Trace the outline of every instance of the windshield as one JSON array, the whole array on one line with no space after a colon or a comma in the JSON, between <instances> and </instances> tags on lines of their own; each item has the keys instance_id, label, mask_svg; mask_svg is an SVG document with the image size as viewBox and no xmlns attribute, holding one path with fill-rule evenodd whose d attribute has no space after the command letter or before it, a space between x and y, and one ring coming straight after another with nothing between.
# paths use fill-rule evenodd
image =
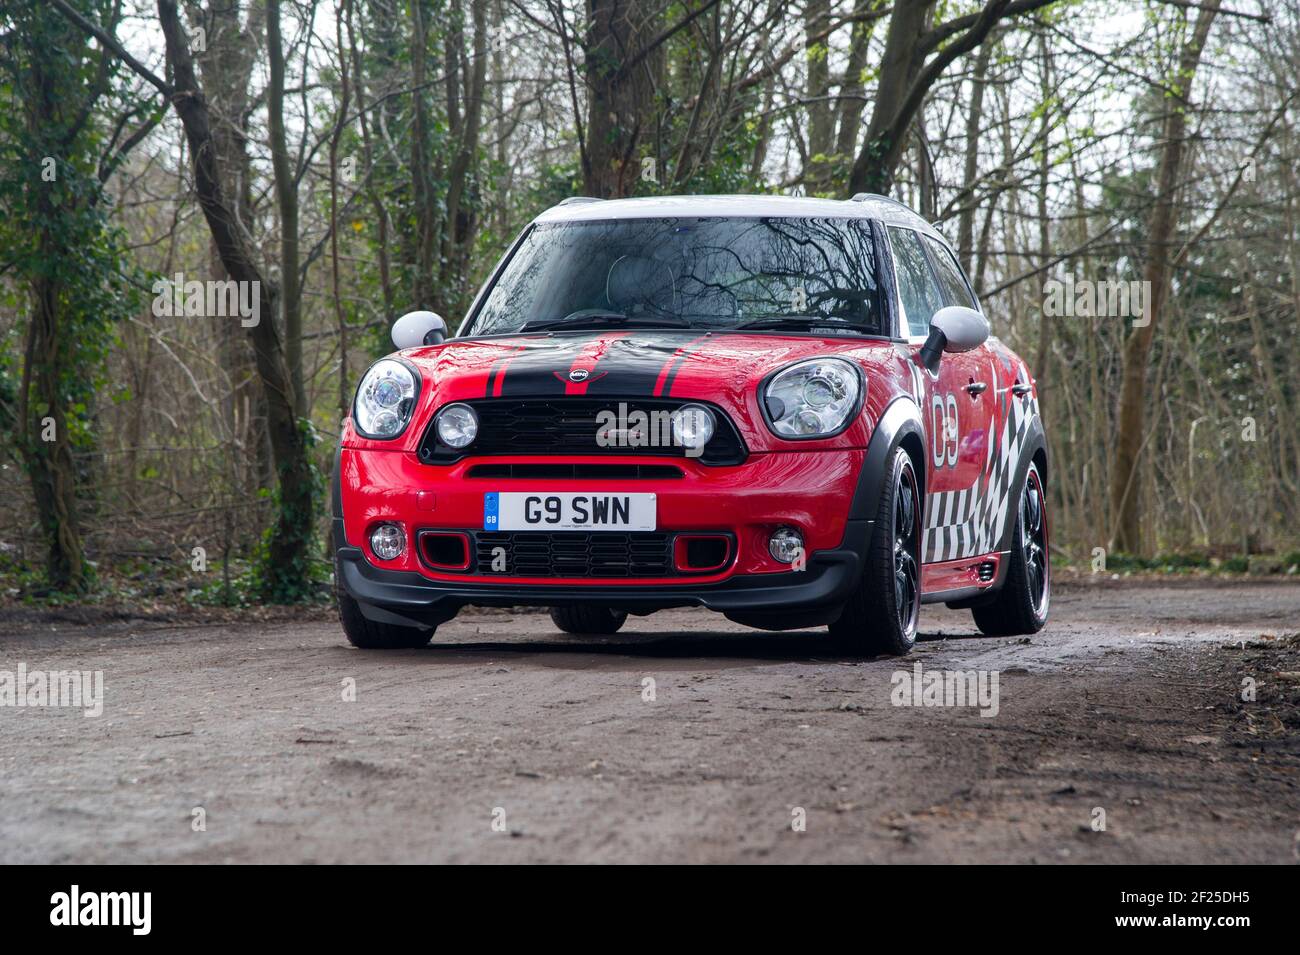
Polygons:
<instances>
[{"instance_id":1,"label":"windshield","mask_svg":"<svg viewBox=\"0 0 1300 955\"><path fill-rule=\"evenodd\" d=\"M833 328L851 334L881 334L882 328L876 270L870 225L866 219L802 218L671 218L540 224L527 234L497 280L465 335L487 335L532 330L550 325L590 326L735 328L744 325L774 328Z\"/></svg>"}]
</instances>

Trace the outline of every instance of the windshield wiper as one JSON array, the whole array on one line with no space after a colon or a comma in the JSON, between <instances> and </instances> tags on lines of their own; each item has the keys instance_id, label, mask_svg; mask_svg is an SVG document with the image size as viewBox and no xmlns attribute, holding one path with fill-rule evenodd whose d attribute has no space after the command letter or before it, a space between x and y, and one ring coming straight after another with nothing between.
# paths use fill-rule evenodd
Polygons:
<instances>
[{"instance_id":1,"label":"windshield wiper","mask_svg":"<svg viewBox=\"0 0 1300 955\"><path fill-rule=\"evenodd\" d=\"M603 327L608 326L634 328L687 328L692 327L691 323L683 319L668 316L648 317L631 317L615 312L606 313L586 314L558 319L532 321L525 323L519 330L525 332L565 328Z\"/></svg>"},{"instance_id":2,"label":"windshield wiper","mask_svg":"<svg viewBox=\"0 0 1300 955\"><path fill-rule=\"evenodd\" d=\"M860 334L871 334L867 328L844 319L807 316L785 315L787 316L771 316L744 322L736 326L732 330L793 328L806 329L817 327L831 327L848 330Z\"/></svg>"}]
</instances>

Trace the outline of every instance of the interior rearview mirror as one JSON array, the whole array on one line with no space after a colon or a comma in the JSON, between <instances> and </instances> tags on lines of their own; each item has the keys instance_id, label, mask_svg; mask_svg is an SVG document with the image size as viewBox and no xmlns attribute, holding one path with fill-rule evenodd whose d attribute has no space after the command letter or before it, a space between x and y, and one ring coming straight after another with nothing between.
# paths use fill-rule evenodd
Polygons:
<instances>
[{"instance_id":1,"label":"interior rearview mirror","mask_svg":"<svg viewBox=\"0 0 1300 955\"><path fill-rule=\"evenodd\" d=\"M966 306L948 306L937 311L931 319L929 336L919 355L925 367L931 371L936 369L943 352L960 353L972 350L987 341L990 331L988 321L980 312Z\"/></svg>"},{"instance_id":2,"label":"interior rearview mirror","mask_svg":"<svg viewBox=\"0 0 1300 955\"><path fill-rule=\"evenodd\" d=\"M447 328L444 319L435 312L424 310L415 310L402 315L394 324L391 331L391 337L394 345L398 350L420 346L440 344L446 338Z\"/></svg>"}]
</instances>

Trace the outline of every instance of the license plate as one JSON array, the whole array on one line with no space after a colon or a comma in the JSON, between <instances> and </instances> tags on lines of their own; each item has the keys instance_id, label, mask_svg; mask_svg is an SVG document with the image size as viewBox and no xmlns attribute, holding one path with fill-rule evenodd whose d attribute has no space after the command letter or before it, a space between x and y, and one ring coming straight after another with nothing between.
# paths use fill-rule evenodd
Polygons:
<instances>
[{"instance_id":1,"label":"license plate","mask_svg":"<svg viewBox=\"0 0 1300 955\"><path fill-rule=\"evenodd\" d=\"M562 493L530 492L489 492L484 495L484 530L491 531L558 530L563 531L618 530L629 531L652 531L656 529L656 495L652 493L612 493L592 492Z\"/></svg>"}]
</instances>

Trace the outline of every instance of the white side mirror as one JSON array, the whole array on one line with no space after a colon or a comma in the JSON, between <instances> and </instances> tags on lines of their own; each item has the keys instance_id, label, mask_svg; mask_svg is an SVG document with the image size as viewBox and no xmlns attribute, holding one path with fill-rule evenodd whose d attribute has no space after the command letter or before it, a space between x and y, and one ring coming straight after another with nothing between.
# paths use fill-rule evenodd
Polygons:
<instances>
[{"instance_id":1,"label":"white side mirror","mask_svg":"<svg viewBox=\"0 0 1300 955\"><path fill-rule=\"evenodd\" d=\"M931 319L929 336L920 353L920 358L925 367L933 372L937 369L942 352L959 353L970 351L987 341L990 331L987 319L980 313L972 308L961 306L948 306L937 311Z\"/></svg>"},{"instance_id":2,"label":"white side mirror","mask_svg":"<svg viewBox=\"0 0 1300 955\"><path fill-rule=\"evenodd\" d=\"M971 308L962 306L948 306L936 312L931 321L931 327L943 333L945 339L944 352L960 353L972 350L985 342L989 335L990 329L987 319L980 313Z\"/></svg>"},{"instance_id":3,"label":"white side mirror","mask_svg":"<svg viewBox=\"0 0 1300 955\"><path fill-rule=\"evenodd\" d=\"M394 346L399 350L427 345L440 344L446 337L447 327L443 318L434 312L425 310L418 310L404 314L394 324L391 331L391 336Z\"/></svg>"}]
</instances>

